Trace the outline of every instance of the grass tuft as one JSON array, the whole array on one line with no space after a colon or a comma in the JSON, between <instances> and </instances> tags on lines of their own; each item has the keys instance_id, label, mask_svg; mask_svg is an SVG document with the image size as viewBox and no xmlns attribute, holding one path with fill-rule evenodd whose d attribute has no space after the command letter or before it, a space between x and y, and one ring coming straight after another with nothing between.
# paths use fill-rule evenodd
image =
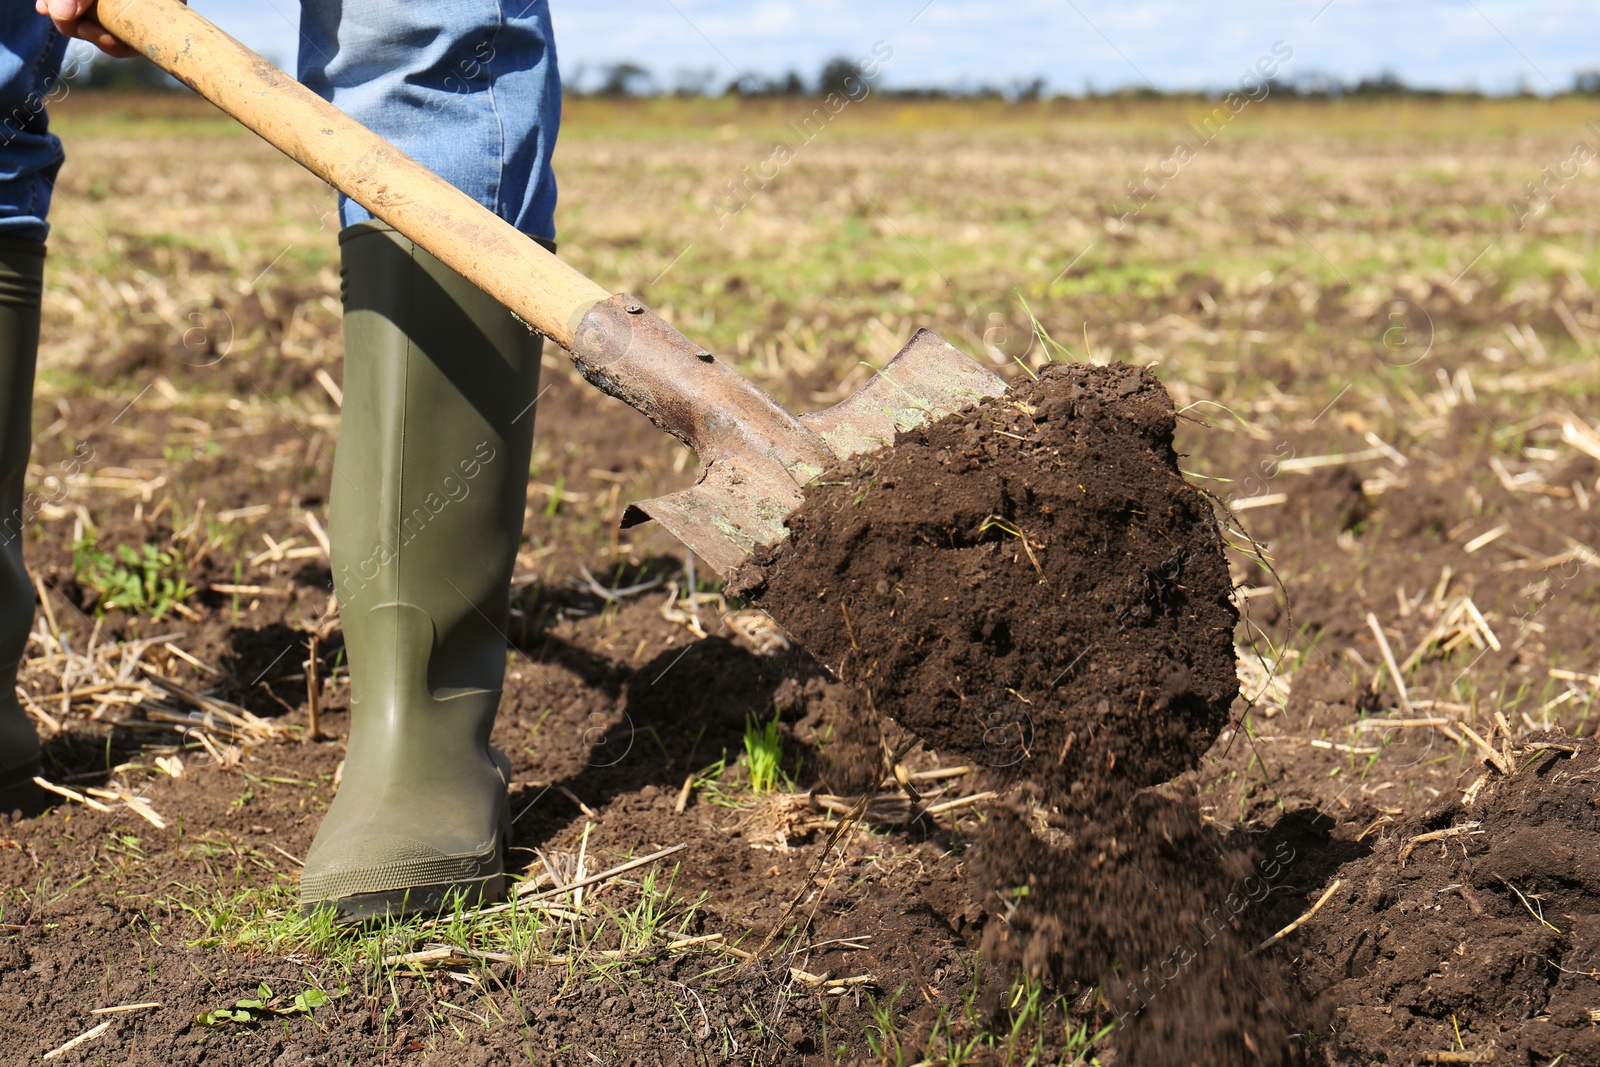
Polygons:
<instances>
[{"instance_id":1,"label":"grass tuft","mask_svg":"<svg viewBox=\"0 0 1600 1067\"><path fill-rule=\"evenodd\" d=\"M755 715L748 717L744 738L744 746L751 790L759 794L773 791L784 777L781 769L782 747L778 730L779 714L776 710L771 721L763 725Z\"/></svg>"}]
</instances>

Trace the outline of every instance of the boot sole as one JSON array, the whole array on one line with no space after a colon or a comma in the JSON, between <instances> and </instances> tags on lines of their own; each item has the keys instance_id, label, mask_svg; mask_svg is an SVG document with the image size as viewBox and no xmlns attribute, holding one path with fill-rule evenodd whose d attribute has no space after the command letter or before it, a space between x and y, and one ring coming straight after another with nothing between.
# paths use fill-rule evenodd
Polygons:
<instances>
[{"instance_id":1,"label":"boot sole","mask_svg":"<svg viewBox=\"0 0 1600 1067\"><path fill-rule=\"evenodd\" d=\"M302 914L310 918L323 909L333 910L336 922L343 924L369 922L423 915L433 915L459 907L472 908L500 900L505 896L506 880L504 873L472 882L455 882L409 887L379 892L359 894L302 906Z\"/></svg>"},{"instance_id":2,"label":"boot sole","mask_svg":"<svg viewBox=\"0 0 1600 1067\"><path fill-rule=\"evenodd\" d=\"M472 908L499 902L505 898L508 881L503 868L509 845L508 832L511 825L509 795L502 795L499 819L498 843L494 855L503 871L478 879L462 880L403 887L302 903L301 914L309 919L323 909L333 910L337 924L361 923L423 915L434 915L458 907ZM509 762L502 752L490 750L505 779L509 780Z\"/></svg>"}]
</instances>

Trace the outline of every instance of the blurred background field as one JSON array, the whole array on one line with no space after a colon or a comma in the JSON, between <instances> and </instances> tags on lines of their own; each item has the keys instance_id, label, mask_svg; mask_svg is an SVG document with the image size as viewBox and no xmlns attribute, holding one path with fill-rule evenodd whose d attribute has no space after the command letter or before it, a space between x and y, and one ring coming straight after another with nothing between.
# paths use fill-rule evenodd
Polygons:
<instances>
[{"instance_id":1,"label":"blurred background field","mask_svg":"<svg viewBox=\"0 0 1600 1067\"><path fill-rule=\"evenodd\" d=\"M1249 324L1282 353L1367 342L1374 309L1390 298L1414 301L1423 287L1461 307L1572 289L1592 266L1596 164L1572 160L1578 147L1600 150L1590 98L1265 100L1232 115L1208 144L1196 135L1219 104L1204 100L903 101L868 98L798 135L816 100L570 100L558 153L562 254L587 273L667 308L683 326L769 381L836 379L891 353L908 315L956 339L1016 356L1026 347L1027 305L1056 339L1097 353L1158 351L1181 377L1217 354L1215 341L1190 350L1131 336L1197 293L1295 308ZM126 283L154 304L213 295L224 310L251 291L311 283L332 296L337 226L329 190L206 106L187 99L76 95L57 107L56 125L68 142L53 249L57 281L84 303L53 306L54 351L86 352L142 328L136 300L87 300L88 286ZM1311 323L1335 306L1354 316L1339 340L1318 339ZM1547 207L1529 199L1528 183L1551 187ZM1193 160L1172 166L1178 142L1193 149ZM1218 303L1219 324L1241 318ZM778 144L793 158L773 166Z\"/></svg>"},{"instance_id":2,"label":"blurred background field","mask_svg":"<svg viewBox=\"0 0 1600 1067\"><path fill-rule=\"evenodd\" d=\"M1523 359L1528 344L1557 360L1583 352L1592 328L1599 131L1591 98L1260 100L1219 122L1216 100L914 101L868 97L819 122L814 99L571 99L557 156L562 256L606 285L644 297L680 326L801 407L842 395L923 324L1012 372L1055 351L1035 339L1030 317L1077 358L1152 360L1187 397L1249 406L1283 388L1310 403L1352 385L1356 395L1428 390L1437 372ZM264 341L262 301L282 320L282 349L263 356L327 362L334 356L337 219L330 190L205 106L189 99L77 93L56 109L70 155L58 189L45 365L71 367L137 343L157 349L227 342L228 359L178 357L168 375L181 389L202 391L223 363L248 363ZM1570 394L1592 381L1586 362L1552 386ZM1238 369L1283 366L1294 387ZM1177 144L1193 156L1175 165Z\"/></svg>"}]
</instances>

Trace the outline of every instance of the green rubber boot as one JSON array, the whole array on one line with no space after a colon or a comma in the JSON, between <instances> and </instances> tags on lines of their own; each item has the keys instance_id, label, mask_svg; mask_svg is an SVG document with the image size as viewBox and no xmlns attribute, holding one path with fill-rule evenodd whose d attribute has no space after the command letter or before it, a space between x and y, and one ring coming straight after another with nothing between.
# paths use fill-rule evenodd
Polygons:
<instances>
[{"instance_id":1,"label":"green rubber boot","mask_svg":"<svg viewBox=\"0 0 1600 1067\"><path fill-rule=\"evenodd\" d=\"M40 322L40 310L45 249L41 242L0 237L0 811L27 805L38 797L31 780L39 772L40 746L35 730L15 695L17 668L24 654L34 614L35 593L22 559L23 531L32 516L24 509L24 484L31 445L31 407Z\"/></svg>"},{"instance_id":2,"label":"green rubber boot","mask_svg":"<svg viewBox=\"0 0 1600 1067\"><path fill-rule=\"evenodd\" d=\"M365 222L343 232L345 381L330 508L332 561L352 686L352 721L342 781L307 857L300 884L303 907L333 906L343 922L440 910L456 899L491 900L503 895L509 764L488 745L505 675L510 580L524 514L541 343L504 307L385 225Z\"/></svg>"}]
</instances>

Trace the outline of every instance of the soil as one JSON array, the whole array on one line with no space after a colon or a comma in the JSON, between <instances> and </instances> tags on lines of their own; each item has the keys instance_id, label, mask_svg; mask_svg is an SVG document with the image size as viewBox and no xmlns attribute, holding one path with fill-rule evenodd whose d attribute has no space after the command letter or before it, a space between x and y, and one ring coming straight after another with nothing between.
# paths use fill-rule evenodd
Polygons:
<instances>
[{"instance_id":1,"label":"soil","mask_svg":"<svg viewBox=\"0 0 1600 1067\"><path fill-rule=\"evenodd\" d=\"M101 1021L91 1008L156 1001L157 1007L109 1017L113 1029L61 1063L95 1063L111 1048L121 1064L330 1064L351 1062L490 1063L593 1053L633 1062L677 1062L702 1045L721 1050L724 1038L767 1062L814 1056L824 1025L861 1030L871 1019L871 999L818 996L787 1003L788 966L840 976L870 973L889 992L919 979L954 992L973 965L971 951L935 913L904 907L928 882L949 883L956 865L935 842L916 834L885 858L869 843L847 847L815 920L811 941L864 936L865 952L823 948L736 970L720 959L690 954L633 961L609 981L583 980L558 967L484 967L473 972L486 991L439 974L397 978L393 999L368 1000L357 980L293 954L229 953L218 946L219 930L195 922L174 905L294 877L284 854L304 855L330 793L349 717L337 710L324 716L329 740L256 749L233 771L209 770L192 754L183 778L151 777L141 790L174 825L162 832L120 810L112 815L70 807L0 826L0 880L37 892L3 916L10 932L0 944L0 1035L30 1061ZM534 668L515 678L493 740L514 758L517 848L569 855L587 822L589 862L608 866L632 854L686 841L690 845L663 874L683 900L707 899L685 935L763 936L808 873L810 836L781 847L752 825L753 817L698 801L674 813L683 770L738 745L746 709L768 710L780 681L812 673L791 654L763 658L726 639L682 640L649 604L637 603L618 620L631 648L644 634L688 648L619 664L562 640L573 631L559 626L526 651ZM312 978L331 991L355 987L310 1021L214 1028L198 1025L194 1016L250 996L260 983L292 996ZM460 1042L436 1034L441 1002L481 1015L503 990L517 998L526 1021L517 1027L474 1028ZM50 754L92 768L104 755L58 743ZM632 901L625 887L592 897L594 910L625 909ZM838 693L813 685L796 710L814 713ZM701 718L682 714L687 692L701 693ZM599 812L588 819L557 785ZM874 903L862 909L855 898L869 885ZM650 685L670 668L677 685ZM686 1028L672 1008L678 1002L692 1016Z\"/></svg>"},{"instance_id":2,"label":"soil","mask_svg":"<svg viewBox=\"0 0 1600 1067\"><path fill-rule=\"evenodd\" d=\"M1533 566L1592 534L1577 492L1528 498L1505 487L1472 437L1375 484L1370 467L1281 474L1266 461L1365 450L1361 429L1326 424L1277 445L1200 434L1196 465L1287 499L1241 514L1288 590L1249 596L1238 643L1263 649L1260 632L1303 649L1282 691L1251 684L1200 758L1201 737L1074 740L1085 789L1062 789L1047 764L1050 703L1015 634L1010 658L1034 739L988 746L1004 796L950 816L849 835L825 872L815 869L827 836L804 796L865 789L901 738L882 713L914 730L916 708L869 678L872 703L799 649L750 637L703 609L704 639L662 603L686 574L667 541L646 529L612 540L618 500L671 488L692 476L656 432L554 366L538 418L544 466L535 475L517 587L507 688L493 742L513 758L517 848L572 858L585 834L593 864L685 843L662 876L697 909L685 932L759 945L799 896L812 918L803 935L755 965L700 954L631 958L611 976L491 963L384 979L383 989L293 946L230 951L222 942L291 891L342 757L348 706L321 559L252 562L274 541L310 543L300 510L322 511L329 477L331 404L297 365L262 382L277 408L149 391L133 378L65 395L105 484L79 486L29 528L27 555L74 645L160 633L221 676L157 650L154 666L287 727L305 727L308 636L319 633L324 740L269 740L228 767L112 705L93 718L77 703L46 742L47 778L81 790L120 781L146 797L169 827L67 803L0 822L0 1041L28 1063L105 1021L110 1027L51 1063L491 1064L537 1062L917 1062L1019 1018L1009 983L1019 969L1066 1003L1009 1058L1055 1062L1081 1025L1102 1064L1415 1063L1449 1050L1515 1064L1593 1063L1600 880L1591 875L1598 752L1590 740L1536 730L1548 667L1593 673L1592 604L1600 601L1596 568ZM1172 409L1145 371L1067 368L1012 395L1082 384L1102 413L1007 410L997 428L1026 437L1068 432L1123 459L1125 483L1191 514L1164 446ZM203 590L190 602L199 619L102 616L73 572L70 547L81 504L106 544L176 541L187 548L191 583L258 585L261 596ZM778 718L795 800L729 809L699 788L676 810L685 779L726 757L732 789L748 717ZM1426 651L1407 675L1412 712L1402 712L1365 615L1375 613L1402 658L1438 624L1451 597L1469 592L1502 645ZM1017 536L994 528L958 551L981 561L987 585L946 578L959 597L1048 594ZM992 505L969 500L959 534L1001 514L1049 575L1061 574L1066 526L1005 484ZM1502 744L1458 687L1466 675L1486 708L1508 708L1516 773L1507 778L1435 729L1355 723L1462 717ZM248 1026L203 1027L194 1016L253 995L264 981L278 997L319 983L342 995L313 1014ZM1168 723L1096 649L1060 685L1079 694L1092 678L1121 711ZM1138 646L1186 623L1159 597L1119 632L1090 610L1071 617ZM797 988L788 969L871 979L842 996ZM41 432L34 463L47 474L85 441ZM29 697L54 710L60 671L43 664L23 675ZM962 750L935 740L906 757L913 770L951 764ZM1271 574L1242 554L1228 557L1239 585L1272 588ZM626 909L636 889L614 883L594 895L596 909ZM941 655L984 639L941 620ZM1414 836L1471 822L1473 831L1399 853ZM1311 918L1263 951L1251 951L1310 910L1338 879L1339 886ZM125 483L161 471L170 479L149 501ZM1096 508L1116 495L1105 476L1082 481ZM1486 549L1465 546L1505 520L1518 528ZM203 906L237 899L241 913L208 925ZM200 495L214 524L184 541ZM1106 554L1118 590L1138 562ZM599 593L658 579L663 585L610 600ZM870 614L882 596L870 585L849 602ZM1135 521L1125 539L1161 562ZM888 496L880 479L846 515ZM156 770L156 756L182 759L180 778ZM1578 746L1576 754L1520 747L1538 741ZM159 1006L100 1016L94 1009L150 1002ZM1006 1051L978 1049L976 1062L1006 1062ZM1165 786L1131 788L1189 766ZM982 790L972 774L949 797Z\"/></svg>"},{"instance_id":3,"label":"soil","mask_svg":"<svg viewBox=\"0 0 1600 1067\"><path fill-rule=\"evenodd\" d=\"M105 813L70 804L0 815L0 886L10 887L0 919L0 1040L30 1062L104 1021L111 1027L51 1062L155 1064L503 1063L573 1056L656 1063L734 1054L762 1062L820 1061L827 1034L860 1053L878 1002L889 1003L905 1049L930 1039L938 1010L958 1010L976 967L971 936L983 913L963 887L956 820L846 840L809 898L807 935L744 967L722 955L641 956L607 978L552 967L499 965L400 977L376 999L362 995L362 978L300 954L226 950L247 914L215 927L187 908L246 892L265 905L273 888L290 887L332 793L349 721L338 631L325 626L329 576L323 560L233 564L258 552L260 535L308 540L293 514L326 500L329 449L286 420L258 423L224 408L200 432L235 431L226 453L167 455L174 481L203 491L211 515L272 500L275 506L241 521L249 536L189 551L193 620L96 613L96 596L75 578L70 547L74 515L42 516L30 532L28 560L45 585L62 632L74 645L163 633L219 676L159 650L146 660L165 674L302 732L307 718L303 669L313 631L320 636L322 740L287 739L244 748L236 765L219 767L202 749L147 730L137 714L69 719L46 743L46 778L80 790L124 782L169 822L159 830L121 806ZM839 788L881 768L880 741L856 695L783 640L753 641L705 610L707 638L662 611L664 589L610 603L574 574L576 557L619 585L685 580L681 560L651 552L649 536L618 547L624 562L605 569L591 531L615 528L614 486L634 472L669 483L673 452L648 425L555 367L538 414L541 438L575 443L546 475L567 487L554 506L533 496L523 570L549 565L553 579L519 584L506 689L492 741L513 760L514 847L522 865L575 854L586 831L590 869L675 843L690 846L659 873L679 901L700 901L683 934L760 942L812 880L822 821L785 798L731 809L694 793L677 809L685 778L724 758L735 790L746 722L781 715L785 768L799 787ZM81 489L101 545L172 541L194 511L194 495L166 509ZM190 400L136 406L94 441L97 467L129 467L178 436L171 427ZM312 984L347 993L308 1018L210 1028L195 1016L255 995L261 983L288 997ZM106 426L127 404L115 387L72 400L82 424ZM794 993L790 970L871 978L842 995ZM74 453L76 440L41 440L34 462L47 471ZM631 906L633 889L620 884L590 896L597 914ZM457 1033L441 1028L444 1003L491 1022ZM23 680L37 698L60 687L44 670ZM291 367L270 387L294 397L303 377ZM262 595L209 592L212 582L255 585ZM181 777L157 771L155 757L178 757ZM155 1006L102 1016L92 1009L145 1002Z\"/></svg>"},{"instance_id":4,"label":"soil","mask_svg":"<svg viewBox=\"0 0 1600 1067\"><path fill-rule=\"evenodd\" d=\"M1150 371L1120 364L1104 366L1058 365L961 415L897 436L894 446L824 475L789 521L791 538L756 562L760 572L735 579L815 657L937 752L990 766L1002 780L1038 780L1053 798L1069 793L1097 806L1190 769L1223 727L1238 689L1232 644L1237 615L1212 503L1182 477L1172 445L1175 417L1171 398Z\"/></svg>"},{"instance_id":5,"label":"soil","mask_svg":"<svg viewBox=\"0 0 1600 1067\"><path fill-rule=\"evenodd\" d=\"M1600 748L1591 739L1533 736L1563 747L1534 754L1514 778L1493 783L1468 806L1455 799L1406 822L1369 854L1338 868L1340 883L1303 940L1301 980L1309 993L1322 995L1329 1014L1327 1054L1333 1062L1434 1063L1440 1053L1474 1053L1482 1063L1600 1063L1600 959L1596 955L1600 939L1600 830L1595 795L1600 779Z\"/></svg>"},{"instance_id":6,"label":"soil","mask_svg":"<svg viewBox=\"0 0 1600 1067\"><path fill-rule=\"evenodd\" d=\"M1280 843L1271 854L1262 854L1254 842L1224 839L1201 819L1194 798L1145 791L1122 805L1093 810L1074 806L1051 814L1041 829L1030 805L1014 803L993 813L974 851L978 881L995 897L1011 902L1003 920L986 926L981 955L992 965L1015 965L1062 988L1095 988L1114 1018L1119 1057L1152 1067L1302 1062L1288 1012L1305 1020L1296 992L1278 958L1249 954L1261 935L1254 923L1239 920L1245 908L1275 891L1291 852Z\"/></svg>"}]
</instances>

